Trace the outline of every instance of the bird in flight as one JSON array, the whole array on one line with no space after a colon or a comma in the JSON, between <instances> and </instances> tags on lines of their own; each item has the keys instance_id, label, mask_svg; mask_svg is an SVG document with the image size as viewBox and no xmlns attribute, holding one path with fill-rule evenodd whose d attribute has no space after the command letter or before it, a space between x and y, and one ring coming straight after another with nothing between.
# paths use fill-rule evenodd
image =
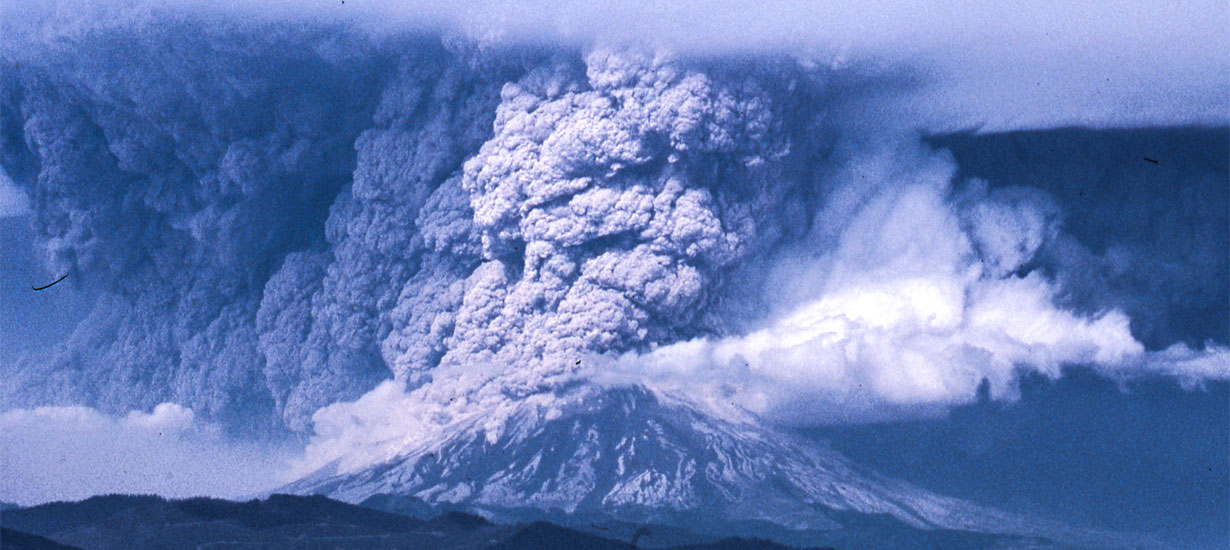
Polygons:
<instances>
[{"instance_id":1,"label":"bird in flight","mask_svg":"<svg viewBox=\"0 0 1230 550\"><path fill-rule=\"evenodd\" d=\"M32 287L32 289L36 291L43 290L50 287L55 285L63 280L67 277L69 273L65 273L65 274L51 283L44 286L38 287Z\"/></svg>"}]
</instances>

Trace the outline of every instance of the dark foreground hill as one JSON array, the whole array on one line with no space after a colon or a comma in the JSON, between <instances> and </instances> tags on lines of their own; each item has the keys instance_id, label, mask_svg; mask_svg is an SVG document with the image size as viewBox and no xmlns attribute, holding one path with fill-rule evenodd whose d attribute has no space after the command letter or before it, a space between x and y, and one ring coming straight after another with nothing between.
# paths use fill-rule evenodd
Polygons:
<instances>
[{"instance_id":1,"label":"dark foreground hill","mask_svg":"<svg viewBox=\"0 0 1230 550\"><path fill-rule=\"evenodd\" d=\"M563 548L581 550L626 550L634 547L629 540L616 540L543 522L523 524L495 524L477 516L453 511L426 520L350 504L319 496L296 496L276 494L265 499L239 502L205 498L170 500L152 496L107 495L71 503L60 502L6 510L1 517L0 548L7 550L46 549L58 550L75 548L85 550L204 549L321 550L370 549L429 550L477 549L504 550ZM788 547L761 540L735 538L686 546L696 550L742 549L783 550ZM652 537L648 531L636 538Z\"/></svg>"}]
</instances>

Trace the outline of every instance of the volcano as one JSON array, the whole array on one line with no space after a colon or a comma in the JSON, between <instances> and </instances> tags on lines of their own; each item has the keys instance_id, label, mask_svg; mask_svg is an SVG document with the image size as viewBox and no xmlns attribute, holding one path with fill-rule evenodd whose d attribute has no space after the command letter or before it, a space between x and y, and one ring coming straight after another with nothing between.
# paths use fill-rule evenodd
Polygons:
<instances>
[{"instance_id":1,"label":"volcano","mask_svg":"<svg viewBox=\"0 0 1230 550\"><path fill-rule=\"evenodd\" d=\"M1083 527L1182 532L1201 511L1225 510L1226 480L1206 433L1226 433L1224 416L1155 422L1147 431L1181 434L1184 439L1126 439L1116 423L1088 454L1054 452L1031 428L1067 421L1049 412L1005 428L1042 451L989 472L1031 471L1046 461L1067 469L1030 485L941 468L945 482L920 478L801 432L819 427L933 419L957 407L1018 399L1022 375L1058 379L1072 366L1115 380L1175 378L1187 388L1230 380L1225 112L1218 61L1204 58L1184 74L1144 78L1175 56L1110 47L1074 72L1069 50L1091 51L1083 29L1045 56L1013 32L978 32L1008 41L928 44L929 32L845 42L875 27L800 41L776 36L757 47L729 43L748 20L703 48L663 37L512 32L497 25L298 16L249 17L247 12L94 0L79 13L53 2L5 20L0 55L0 213L7 211L0 280L24 282L0 290L0 431L20 466L58 469L47 479L71 479L59 459L84 456L83 479L114 478L111 490L158 479L152 490L174 491L152 468L178 475L196 465L204 478L231 484L255 445L262 459L291 443L295 475L267 474L233 491L246 494L301 476L278 490L430 515L460 510L494 521L555 523L633 539L644 527L663 537L765 536L781 542L848 548L1153 547L1152 542ZM1113 476L1115 447L1194 457ZM1113 511L1091 517L1067 500L1033 498L1055 486ZM215 460L186 442L197 437L245 459ZM131 439L132 457L102 465L106 452ZM1123 43L1170 44L1173 24L1156 34ZM920 446L904 442L888 452L926 459ZM991 491L965 492L954 480L985 481ZM1097 410L1077 396L1068 417ZM19 490L37 476L9 472ZM1148 498L1169 517L1133 505ZM606 8L594 11L596 26L610 25ZM1090 440L1087 430L1066 427L1069 438ZM31 501L62 496L41 487Z\"/></svg>"},{"instance_id":2,"label":"volcano","mask_svg":"<svg viewBox=\"0 0 1230 550\"><path fill-rule=\"evenodd\" d=\"M838 543L865 547L894 546L906 540L924 544L1049 548L1136 546L1129 538L1074 529L1055 522L1005 512L937 494L859 466L825 444L764 425L751 416L715 415L688 400L638 387L585 389L567 397L559 414L541 415L526 407L510 415L503 430L494 437L477 425L458 431L434 444L405 451L390 459L343 472L337 461L277 491L325 495L349 502L395 502L390 497L411 497L439 509L461 509L499 520L547 520L600 530L611 524L667 526L715 536L754 533L788 543Z\"/></svg>"}]
</instances>

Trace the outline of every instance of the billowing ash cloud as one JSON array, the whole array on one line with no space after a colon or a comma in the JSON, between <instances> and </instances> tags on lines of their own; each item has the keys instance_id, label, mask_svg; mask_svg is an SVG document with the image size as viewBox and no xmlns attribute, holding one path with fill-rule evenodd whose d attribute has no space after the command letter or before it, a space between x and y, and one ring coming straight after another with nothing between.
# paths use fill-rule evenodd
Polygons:
<instances>
[{"instance_id":1,"label":"billowing ash cloud","mask_svg":"<svg viewBox=\"0 0 1230 550\"><path fill-rule=\"evenodd\" d=\"M100 31L70 43L13 55L3 63L4 167L31 198L34 222L53 272L71 272L76 282L101 286L109 293L64 345L19 366L29 384L9 388L21 401L71 403L83 399L116 413L169 400L188 404L207 417L248 418L259 425L275 404L267 391L256 321L263 287L285 252L320 242L322 220L339 189L349 181L354 164L353 141L368 119L383 57L342 33L321 34L307 51L295 45L304 35L282 26L264 29L259 35L220 24L202 27L183 20L140 31ZM350 395L357 395L370 368L352 361Z\"/></svg>"},{"instance_id":2,"label":"billowing ash cloud","mask_svg":"<svg viewBox=\"0 0 1230 550\"><path fill-rule=\"evenodd\" d=\"M808 170L800 160L816 154L812 125L787 123L790 115L813 121L811 82L805 74L785 68L704 71L658 57L598 50L579 63L546 66L503 88L492 137L465 166L460 185L469 194L482 262L468 278L444 364L478 361L521 365L520 372L538 371L523 382L529 391L551 374L567 372L581 353L626 349L648 341L671 339L704 326L699 316L723 283L723 275L738 263L778 241L792 224L805 222L800 205L807 203Z\"/></svg>"},{"instance_id":3,"label":"billowing ash cloud","mask_svg":"<svg viewBox=\"0 0 1230 550\"><path fill-rule=\"evenodd\" d=\"M26 197L48 262L104 296L66 341L11 365L5 405L89 404L112 414L173 401L232 427L309 433L315 413L318 450L336 441L386 441L482 418L495 423L514 405L528 403L549 416L554 392L595 378L604 383L646 382L666 390L693 379L700 396L787 421L862 418L971 400L984 378L996 396L1008 395L1017 368L1053 373L1064 363L1222 377L1211 348L1146 352L1113 294L1073 307L1062 294L1079 260L1040 269L1042 252L1073 240L1063 227L1065 205L1039 189L989 188L957 176L951 159L920 144L916 132L937 113L918 114L931 92L910 94L931 65L882 67L856 48L845 59L761 52L754 56L603 45L549 47L458 35L381 33L300 20L239 23L225 14L153 11L100 24L23 25L0 65L3 168ZM791 402L825 403L819 416L788 418ZM977 116L1012 121L999 104ZM1144 254L1125 257L1126 264L1152 261Z\"/></svg>"},{"instance_id":4,"label":"billowing ash cloud","mask_svg":"<svg viewBox=\"0 0 1230 550\"><path fill-rule=\"evenodd\" d=\"M422 75L421 58L405 61L399 84L386 90L375 116L377 126L359 137L355 182L334 206L326 227L331 252L291 254L269 281L257 322L270 370L289 379L338 380L350 374L315 373L331 365L383 360L395 376L415 381L436 365L487 363L515 366L505 389L522 394L535 391L553 375L565 374L581 353L624 349L696 328L695 318L707 302L706 289L738 260L778 239L791 218L766 215L781 208L800 177L781 177L788 171L806 171L783 160L790 146L809 148L810 135L791 134L808 128L782 128L783 112L798 112L806 95L786 93L804 74L768 74L752 87L682 68L651 56L598 52L584 63L575 58L545 58L528 71L516 66L480 67L511 82L477 77L461 65ZM302 419L338 393L302 384L290 393L286 415ZM722 187L724 177L746 182L743 188Z\"/></svg>"},{"instance_id":5,"label":"billowing ash cloud","mask_svg":"<svg viewBox=\"0 0 1230 550\"><path fill-rule=\"evenodd\" d=\"M730 270L806 223L810 165L818 149L818 77L788 62L723 67L641 53L598 50L587 57L504 48L494 55L464 45L446 46L428 40L397 42L398 60L333 37L314 51L287 53L280 33L260 38L269 44L237 58L208 40L182 45L194 55L216 59L211 88L145 88L132 70L170 81L190 79L171 58L118 59L128 49L184 27L173 25L148 37L100 33L83 40L101 49L93 71L50 68L77 60L57 52L9 66L8 112L20 119L6 139L7 159L36 198L36 220L53 262L110 291L64 346L25 360L12 396L26 402L87 400L113 411L175 398L212 417L260 419L272 409L294 430L303 430L312 411L338 399L349 399L389 374L413 381L437 365L491 362L510 366L505 387L523 395L574 366L579 354L628 349L713 328L715 320L701 318ZM255 81L250 66L271 66L288 81Z\"/></svg>"}]
</instances>

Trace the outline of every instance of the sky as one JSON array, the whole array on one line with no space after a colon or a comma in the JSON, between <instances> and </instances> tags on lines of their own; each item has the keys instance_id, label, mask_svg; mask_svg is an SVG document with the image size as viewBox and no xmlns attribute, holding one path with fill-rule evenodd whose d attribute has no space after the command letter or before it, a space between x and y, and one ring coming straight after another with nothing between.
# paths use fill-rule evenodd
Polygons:
<instances>
[{"instance_id":1,"label":"sky","mask_svg":"<svg viewBox=\"0 0 1230 550\"><path fill-rule=\"evenodd\" d=\"M1226 429L1230 388L1224 383L1211 384L1198 391L1183 388L1171 380L1141 380L1121 385L1083 369L1073 369L1057 380L1027 375L1022 383L1020 399L1010 404L988 401L962 406L941 419L812 428L811 435L831 442L846 455L880 471L946 494L1024 512L1059 518L1074 525L1152 532L1190 547L1217 548L1228 537L1224 511L1230 504L1230 433Z\"/></svg>"},{"instance_id":2,"label":"sky","mask_svg":"<svg viewBox=\"0 0 1230 550\"><path fill-rule=\"evenodd\" d=\"M381 36L411 29L439 29L487 42L540 42L588 47L598 44L659 48L696 55L784 52L835 65L873 63L877 72L897 73L903 94L886 94L920 123L936 131L975 129L989 131L1071 125L1103 127L1225 122L1230 103L1224 83L1230 74L1230 54L1207 45L1221 42L1230 23L1230 8L1216 1L1065 3L1016 0L991 4L967 1L834 3L779 0L751 4L727 0L701 0L692 2L512 0L445 2L430 0L408 6L391 0L326 3L289 0L274 2L240 1L217 6L210 2L116 2L109 0L70 2L43 0L7 6L15 25L36 21L36 41L78 33L94 27L120 27L189 12L254 21L347 22Z\"/></svg>"},{"instance_id":3,"label":"sky","mask_svg":"<svg viewBox=\"0 0 1230 550\"><path fill-rule=\"evenodd\" d=\"M88 407L45 407L0 412L0 449L5 471L0 486L7 501L28 505L48 500L81 500L95 495L119 492L130 494L154 494L181 498L203 495L248 496L289 481L285 476L293 451L264 444L241 444L227 439L218 428L196 420L191 410L166 402L148 412L134 411L119 417L102 414ZM47 462L31 461L36 456Z\"/></svg>"},{"instance_id":4,"label":"sky","mask_svg":"<svg viewBox=\"0 0 1230 550\"><path fill-rule=\"evenodd\" d=\"M242 495L343 456L355 465L427 444L461 425L496 429L522 404L557 413L552 387L643 384L664 392L687 392L713 415L753 414L776 426L807 429L942 419L983 399L1016 403L1022 375L1060 381L1073 364L1122 383L1158 376L1195 393L1230 376L1227 329L1226 148L1230 60L1223 48L1230 9L1222 3L1058 5L1033 2L864 5L845 9L806 2L660 4L643 2L390 3L209 5L95 2L5 5L0 190L2 329L4 458L3 499L31 502L111 490ZM153 477L110 466L107 478L82 484L100 447L110 465L146 459ZM244 475L210 478L220 464L254 464ZM252 462L254 440L275 446L274 458ZM45 291L28 290L66 274L66 282ZM65 458L47 473L48 455Z\"/></svg>"}]
</instances>

